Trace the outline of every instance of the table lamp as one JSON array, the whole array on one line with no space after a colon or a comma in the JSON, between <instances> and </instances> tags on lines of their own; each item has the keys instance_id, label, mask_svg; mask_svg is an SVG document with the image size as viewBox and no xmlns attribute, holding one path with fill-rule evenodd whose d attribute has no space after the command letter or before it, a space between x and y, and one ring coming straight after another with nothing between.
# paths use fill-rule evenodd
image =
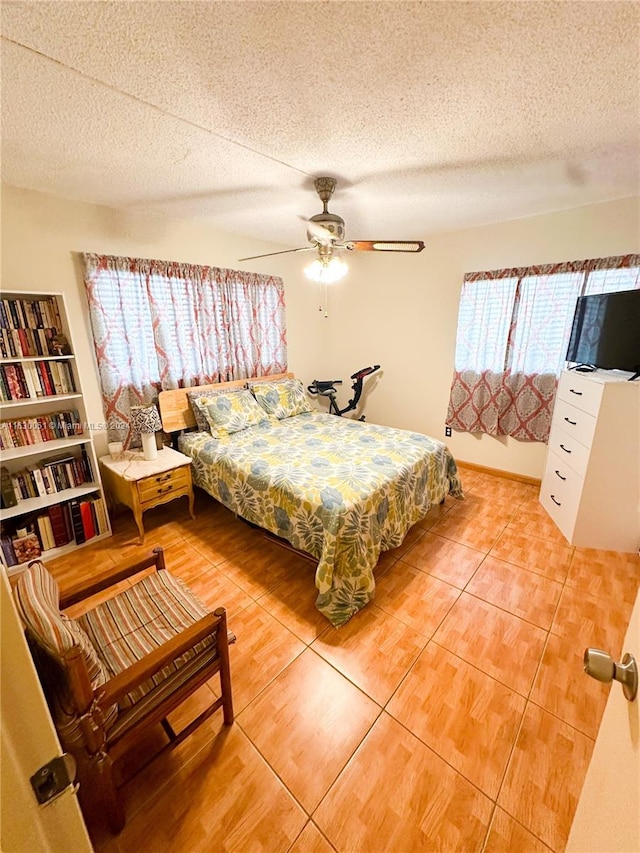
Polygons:
<instances>
[{"instance_id":1,"label":"table lamp","mask_svg":"<svg viewBox=\"0 0 640 853\"><path fill-rule=\"evenodd\" d=\"M160 417L156 406L152 404L145 406L135 406L131 407L131 427L134 432L141 435L144 459L149 461L156 459L158 454L156 442L155 433L162 428Z\"/></svg>"}]
</instances>

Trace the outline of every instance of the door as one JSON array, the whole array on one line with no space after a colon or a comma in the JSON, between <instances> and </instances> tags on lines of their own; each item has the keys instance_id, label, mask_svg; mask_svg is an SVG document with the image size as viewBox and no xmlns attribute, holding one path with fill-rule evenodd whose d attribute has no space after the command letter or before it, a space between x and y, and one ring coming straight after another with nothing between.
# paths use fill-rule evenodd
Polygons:
<instances>
[{"instance_id":1,"label":"door","mask_svg":"<svg viewBox=\"0 0 640 853\"><path fill-rule=\"evenodd\" d=\"M625 700L620 683L613 682L567 845L566 853L637 853L640 849L640 695L632 702ZM623 647L623 653L632 653L640 665L640 593L637 598Z\"/></svg>"},{"instance_id":2,"label":"door","mask_svg":"<svg viewBox=\"0 0 640 853\"><path fill-rule=\"evenodd\" d=\"M76 796L70 789L47 805L39 806L29 780L38 769L62 752L13 602L9 583L3 566L0 593L2 689L1 693L0 748L1 755L0 780L2 793L0 817L0 849L5 853L90 853L92 849Z\"/></svg>"}]
</instances>

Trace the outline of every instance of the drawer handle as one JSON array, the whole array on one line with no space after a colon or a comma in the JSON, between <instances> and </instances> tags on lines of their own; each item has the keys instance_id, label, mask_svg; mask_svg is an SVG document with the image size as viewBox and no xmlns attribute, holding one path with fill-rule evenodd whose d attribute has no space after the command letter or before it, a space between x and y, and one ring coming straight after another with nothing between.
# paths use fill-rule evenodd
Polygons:
<instances>
[{"instance_id":1,"label":"drawer handle","mask_svg":"<svg viewBox=\"0 0 640 853\"><path fill-rule=\"evenodd\" d=\"M556 468L555 473L561 480L566 481L567 478L561 475L559 471Z\"/></svg>"},{"instance_id":2,"label":"drawer handle","mask_svg":"<svg viewBox=\"0 0 640 853\"><path fill-rule=\"evenodd\" d=\"M565 417L564 420L570 424L572 425L576 425L578 423L576 422L571 420L567 417Z\"/></svg>"},{"instance_id":3,"label":"drawer handle","mask_svg":"<svg viewBox=\"0 0 640 853\"><path fill-rule=\"evenodd\" d=\"M561 442L560 446L566 453L571 454L572 451L569 449L567 449Z\"/></svg>"},{"instance_id":4,"label":"drawer handle","mask_svg":"<svg viewBox=\"0 0 640 853\"><path fill-rule=\"evenodd\" d=\"M570 391L572 393L576 395L581 396L583 395L583 392L577 391L571 388Z\"/></svg>"},{"instance_id":5,"label":"drawer handle","mask_svg":"<svg viewBox=\"0 0 640 853\"><path fill-rule=\"evenodd\" d=\"M170 472L163 476L159 476L155 478L157 483L165 482L168 480L172 477L172 473Z\"/></svg>"},{"instance_id":6,"label":"drawer handle","mask_svg":"<svg viewBox=\"0 0 640 853\"><path fill-rule=\"evenodd\" d=\"M169 485L169 486L163 488L159 488L158 490L158 494L162 494L167 493L173 490L174 486L173 485Z\"/></svg>"},{"instance_id":7,"label":"drawer handle","mask_svg":"<svg viewBox=\"0 0 640 853\"><path fill-rule=\"evenodd\" d=\"M560 507L562 505L561 502L557 501L554 496L555 495L550 495L551 499L554 503L555 504Z\"/></svg>"}]
</instances>

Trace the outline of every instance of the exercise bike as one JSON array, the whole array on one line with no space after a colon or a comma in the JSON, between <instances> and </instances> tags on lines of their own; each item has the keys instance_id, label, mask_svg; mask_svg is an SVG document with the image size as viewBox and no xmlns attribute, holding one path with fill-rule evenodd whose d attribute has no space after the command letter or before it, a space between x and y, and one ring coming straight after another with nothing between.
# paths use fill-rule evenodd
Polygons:
<instances>
[{"instance_id":1,"label":"exercise bike","mask_svg":"<svg viewBox=\"0 0 640 853\"><path fill-rule=\"evenodd\" d=\"M330 402L329 405L329 412L340 417L348 412L356 409L362 393L363 387L363 381L365 377L374 373L380 369L380 365L374 365L362 369L352 374L350 378L353 380L352 389L354 393L352 399L349 400L347 406L341 409L339 408L336 398L337 391L335 385L342 385L342 380L314 380L308 387L309 394L328 397ZM363 422L366 418L363 414L358 420Z\"/></svg>"}]
</instances>

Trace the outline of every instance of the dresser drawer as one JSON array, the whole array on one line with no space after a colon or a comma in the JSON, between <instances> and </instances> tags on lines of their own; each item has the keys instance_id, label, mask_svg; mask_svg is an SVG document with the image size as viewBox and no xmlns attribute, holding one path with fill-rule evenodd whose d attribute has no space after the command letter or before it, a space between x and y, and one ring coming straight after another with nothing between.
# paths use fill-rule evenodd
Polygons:
<instances>
[{"instance_id":1,"label":"dresser drawer","mask_svg":"<svg viewBox=\"0 0 640 853\"><path fill-rule=\"evenodd\" d=\"M151 476L138 481L137 486L139 499L141 503L146 503L164 495L189 487L191 483L191 476L189 466L183 466L178 468Z\"/></svg>"},{"instance_id":2,"label":"dresser drawer","mask_svg":"<svg viewBox=\"0 0 640 853\"><path fill-rule=\"evenodd\" d=\"M588 377L587 375L566 371L561 375L557 391L557 400L563 400L594 416L598 413L604 388L604 384Z\"/></svg>"},{"instance_id":3,"label":"dresser drawer","mask_svg":"<svg viewBox=\"0 0 640 853\"><path fill-rule=\"evenodd\" d=\"M590 449L564 430L557 427L553 427L549 439L548 452L552 453L560 459L565 467L569 467L580 476L583 477L587 468L590 456Z\"/></svg>"},{"instance_id":4,"label":"dresser drawer","mask_svg":"<svg viewBox=\"0 0 640 853\"><path fill-rule=\"evenodd\" d=\"M548 513L566 537L570 539L575 525L584 483L582 478L554 453L549 452L544 476L541 484L540 501Z\"/></svg>"},{"instance_id":5,"label":"dresser drawer","mask_svg":"<svg viewBox=\"0 0 640 853\"><path fill-rule=\"evenodd\" d=\"M596 417L561 399L555 402L551 432L558 428L587 447L591 446L596 424Z\"/></svg>"}]
</instances>

